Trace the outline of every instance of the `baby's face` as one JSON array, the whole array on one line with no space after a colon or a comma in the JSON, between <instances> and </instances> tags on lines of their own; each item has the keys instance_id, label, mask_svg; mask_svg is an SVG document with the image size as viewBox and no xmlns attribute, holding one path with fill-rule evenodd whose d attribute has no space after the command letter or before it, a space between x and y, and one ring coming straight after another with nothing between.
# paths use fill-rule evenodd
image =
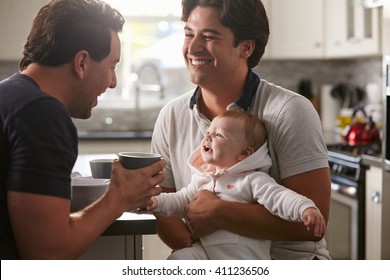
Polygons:
<instances>
[{"instance_id":1,"label":"baby's face","mask_svg":"<svg viewBox=\"0 0 390 280\"><path fill-rule=\"evenodd\" d=\"M245 137L244 124L239 120L232 118L225 118L217 118L212 121L201 144L201 153L203 161L217 166L221 168L228 168L245 158L242 153L248 145Z\"/></svg>"}]
</instances>

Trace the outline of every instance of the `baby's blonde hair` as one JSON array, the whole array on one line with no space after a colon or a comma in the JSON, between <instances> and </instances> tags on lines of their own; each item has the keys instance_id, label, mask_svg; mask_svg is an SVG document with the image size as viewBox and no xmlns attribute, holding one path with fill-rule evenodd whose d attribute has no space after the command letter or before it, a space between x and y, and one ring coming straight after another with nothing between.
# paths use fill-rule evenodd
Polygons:
<instances>
[{"instance_id":1,"label":"baby's blonde hair","mask_svg":"<svg viewBox=\"0 0 390 280\"><path fill-rule=\"evenodd\" d=\"M244 111L234 110L229 110L220 114L215 118L232 118L240 120L245 126L245 136L248 144L256 150L258 149L265 143L267 136L264 124L261 120L254 116Z\"/></svg>"}]
</instances>

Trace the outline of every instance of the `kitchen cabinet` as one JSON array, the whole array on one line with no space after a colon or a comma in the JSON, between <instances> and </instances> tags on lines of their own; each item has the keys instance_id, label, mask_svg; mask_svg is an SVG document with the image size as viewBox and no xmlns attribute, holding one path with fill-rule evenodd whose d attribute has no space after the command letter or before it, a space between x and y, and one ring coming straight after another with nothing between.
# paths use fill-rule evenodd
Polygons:
<instances>
[{"instance_id":1,"label":"kitchen cabinet","mask_svg":"<svg viewBox=\"0 0 390 280\"><path fill-rule=\"evenodd\" d=\"M19 0L0 0L0 39L1 37L0 46L0 60L6 61L19 60L22 56L24 44L31 29L33 19L41 7L49 1L47 0L35 0L31 1Z\"/></svg>"},{"instance_id":2,"label":"kitchen cabinet","mask_svg":"<svg viewBox=\"0 0 390 280\"><path fill-rule=\"evenodd\" d=\"M309 59L342 58L380 55L380 45L379 18L380 8L364 8L362 0L273 0L268 2L268 13L270 20L270 28L271 30L269 52L268 58L275 59Z\"/></svg>"},{"instance_id":3,"label":"kitchen cabinet","mask_svg":"<svg viewBox=\"0 0 390 280\"><path fill-rule=\"evenodd\" d=\"M323 16L323 10L324 0L272 0L269 4L270 31L271 29L270 40L271 46L270 57L276 59L314 58L318 58L323 56L323 47L324 43L323 34L323 27L324 23Z\"/></svg>"},{"instance_id":4,"label":"kitchen cabinet","mask_svg":"<svg viewBox=\"0 0 390 280\"><path fill-rule=\"evenodd\" d=\"M390 242L389 238L390 234L390 172L386 170L383 170L382 175L382 192L381 203L382 209L381 214L382 212L381 237L381 259L390 260Z\"/></svg>"},{"instance_id":5,"label":"kitchen cabinet","mask_svg":"<svg viewBox=\"0 0 390 280\"><path fill-rule=\"evenodd\" d=\"M119 260L134 259L133 254L134 249L133 246L133 236L101 236L77 259L82 260Z\"/></svg>"},{"instance_id":6,"label":"kitchen cabinet","mask_svg":"<svg viewBox=\"0 0 390 280\"><path fill-rule=\"evenodd\" d=\"M380 51L379 24L379 8L365 8L361 0L326 0L326 15L325 20L327 24L326 27L326 40L325 53L326 57L334 58L341 57L348 57L370 55L377 55Z\"/></svg>"},{"instance_id":7,"label":"kitchen cabinet","mask_svg":"<svg viewBox=\"0 0 390 280\"><path fill-rule=\"evenodd\" d=\"M382 222L382 168L373 165L372 164L366 173L366 259L373 260L377 260L381 259L381 239L382 230L381 226Z\"/></svg>"}]
</instances>

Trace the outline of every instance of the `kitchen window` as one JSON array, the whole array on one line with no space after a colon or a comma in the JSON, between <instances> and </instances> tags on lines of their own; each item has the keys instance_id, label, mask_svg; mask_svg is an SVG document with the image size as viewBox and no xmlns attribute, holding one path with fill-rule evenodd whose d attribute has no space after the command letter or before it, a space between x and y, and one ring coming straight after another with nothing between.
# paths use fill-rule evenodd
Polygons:
<instances>
[{"instance_id":1,"label":"kitchen window","mask_svg":"<svg viewBox=\"0 0 390 280\"><path fill-rule=\"evenodd\" d=\"M105 93L99 97L98 105L92 112L91 118L87 120L74 120L79 131L117 131L152 130L159 111L169 100L191 90L194 86L189 79L182 53L182 48L184 37L184 23L180 20L181 14L181 0L143 0L139 1L117 0L104 0L109 4L120 11L126 20L123 30L120 34L121 44L121 60L117 67L116 73L117 77L117 87L113 89L107 89Z\"/></svg>"},{"instance_id":2,"label":"kitchen window","mask_svg":"<svg viewBox=\"0 0 390 280\"><path fill-rule=\"evenodd\" d=\"M160 106L165 104L167 100L182 94L192 87L188 80L181 49L184 37L183 24L180 19L181 13L181 0L151 0L133 1L119 0L107 0L107 2L122 13L126 20L123 31L120 35L122 44L122 54L121 61L118 65L117 74L118 84L115 89L108 89L99 101L99 106L105 107L120 106L140 107L149 106Z\"/></svg>"}]
</instances>

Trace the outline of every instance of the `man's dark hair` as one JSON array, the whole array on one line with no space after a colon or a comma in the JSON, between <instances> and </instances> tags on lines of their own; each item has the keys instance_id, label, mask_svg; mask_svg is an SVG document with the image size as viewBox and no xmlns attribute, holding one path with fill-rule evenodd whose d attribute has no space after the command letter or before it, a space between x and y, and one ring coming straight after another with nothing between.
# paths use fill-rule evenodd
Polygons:
<instances>
[{"instance_id":1,"label":"man's dark hair","mask_svg":"<svg viewBox=\"0 0 390 280\"><path fill-rule=\"evenodd\" d=\"M41 8L34 20L32 28L24 47L23 56L20 62L19 69L23 70L30 64L34 62L44 65L53 67L65 64L71 61L75 54L81 50L87 51L93 60L100 61L110 53L111 39L110 29L118 32L122 31L124 20L123 16L116 10L112 8L107 4L99 0L54 0Z\"/></svg>"},{"instance_id":2,"label":"man's dark hair","mask_svg":"<svg viewBox=\"0 0 390 280\"><path fill-rule=\"evenodd\" d=\"M220 12L220 20L223 25L231 29L235 38L235 46L245 40L255 40L255 48L252 54L248 59L248 67L252 68L256 67L264 53L266 44L267 44L269 35L269 27L268 18L264 7L261 0L182 0L182 20L186 23L192 10L197 6L204 6L217 8Z\"/></svg>"}]
</instances>

